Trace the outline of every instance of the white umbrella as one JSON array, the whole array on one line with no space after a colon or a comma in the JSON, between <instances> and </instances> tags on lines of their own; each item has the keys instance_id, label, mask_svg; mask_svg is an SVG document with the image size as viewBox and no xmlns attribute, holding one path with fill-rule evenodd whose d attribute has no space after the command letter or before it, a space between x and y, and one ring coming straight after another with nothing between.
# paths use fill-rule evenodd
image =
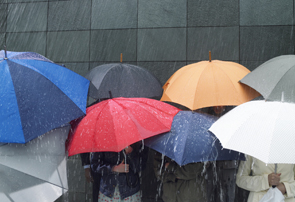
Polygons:
<instances>
[{"instance_id":1,"label":"white umbrella","mask_svg":"<svg viewBox=\"0 0 295 202\"><path fill-rule=\"evenodd\" d=\"M26 202L50 202L54 201L67 191L68 187L66 165L65 142L71 125L66 125L66 126L55 129L25 144L7 144L0 146L0 201L3 202L19 201Z\"/></svg>"},{"instance_id":2,"label":"white umbrella","mask_svg":"<svg viewBox=\"0 0 295 202\"><path fill-rule=\"evenodd\" d=\"M295 104L291 103L256 101L251 101L240 105L229 112L216 121L209 129L210 131L214 133L221 143L224 148L238 151L252 156L266 163L278 163L295 164L295 155L291 152L294 150L295 134Z\"/></svg>"}]
</instances>

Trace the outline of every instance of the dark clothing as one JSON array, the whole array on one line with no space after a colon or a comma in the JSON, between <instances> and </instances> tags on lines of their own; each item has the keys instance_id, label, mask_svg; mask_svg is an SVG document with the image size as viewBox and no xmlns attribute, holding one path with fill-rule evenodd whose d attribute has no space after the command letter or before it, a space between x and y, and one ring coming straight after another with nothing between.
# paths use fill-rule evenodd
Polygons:
<instances>
[{"instance_id":1,"label":"dark clothing","mask_svg":"<svg viewBox=\"0 0 295 202\"><path fill-rule=\"evenodd\" d=\"M167 157L162 158L162 154L157 152L154 157L154 168L155 174L158 180L161 180L161 198L166 202L206 202L206 182L202 174L204 167L204 163L192 163L181 166ZM165 168L165 163L169 163L169 167Z\"/></svg>"},{"instance_id":2,"label":"dark clothing","mask_svg":"<svg viewBox=\"0 0 295 202\"><path fill-rule=\"evenodd\" d=\"M94 173L91 168L91 175L93 179L92 190L92 200L93 202L97 202L98 201L99 191L100 186L101 174L99 173ZM80 154L80 155L82 163L82 166L89 165L90 167L90 153L84 153Z\"/></svg>"},{"instance_id":3,"label":"dark clothing","mask_svg":"<svg viewBox=\"0 0 295 202\"><path fill-rule=\"evenodd\" d=\"M90 153L81 153L80 156L82 162L82 166L89 165L90 165Z\"/></svg>"},{"instance_id":4,"label":"dark clothing","mask_svg":"<svg viewBox=\"0 0 295 202\"><path fill-rule=\"evenodd\" d=\"M236 180L236 175L238 167L238 162L233 160L234 161L221 161L211 162L209 168L208 166L206 171L207 175L207 201L210 202L224 202L222 201L230 202L234 202L235 200Z\"/></svg>"},{"instance_id":5,"label":"dark clothing","mask_svg":"<svg viewBox=\"0 0 295 202\"><path fill-rule=\"evenodd\" d=\"M109 197L113 197L116 185L118 185L121 197L123 199L136 193L140 190L140 184L139 173L145 166L147 158L147 151L145 148L142 152L134 151L126 155L122 152L117 153L115 152L100 152L94 153L91 159L91 169L96 173L101 174L100 190L104 195ZM112 172L112 168L116 165L118 165L124 160L129 166L129 173L120 173Z\"/></svg>"}]
</instances>

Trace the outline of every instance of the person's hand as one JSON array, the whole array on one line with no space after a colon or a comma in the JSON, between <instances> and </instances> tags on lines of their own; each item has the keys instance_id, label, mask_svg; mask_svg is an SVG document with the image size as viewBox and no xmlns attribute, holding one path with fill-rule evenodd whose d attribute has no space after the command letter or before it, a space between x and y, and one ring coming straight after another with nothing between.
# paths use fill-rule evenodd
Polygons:
<instances>
[{"instance_id":1,"label":"person's hand","mask_svg":"<svg viewBox=\"0 0 295 202\"><path fill-rule=\"evenodd\" d=\"M130 146L128 146L124 149L126 154L130 154L133 150L134 149Z\"/></svg>"},{"instance_id":2,"label":"person's hand","mask_svg":"<svg viewBox=\"0 0 295 202\"><path fill-rule=\"evenodd\" d=\"M90 168L86 168L84 169L85 171L85 177L87 182L90 183L91 182L92 183L94 181L91 175L91 171Z\"/></svg>"},{"instance_id":3,"label":"person's hand","mask_svg":"<svg viewBox=\"0 0 295 202\"><path fill-rule=\"evenodd\" d=\"M283 193L281 194L285 194L286 193L286 189L284 184L282 183L278 183L280 184L276 187Z\"/></svg>"},{"instance_id":4,"label":"person's hand","mask_svg":"<svg viewBox=\"0 0 295 202\"><path fill-rule=\"evenodd\" d=\"M165 169L167 169L170 163L171 162L167 162L166 164L165 162Z\"/></svg>"},{"instance_id":5,"label":"person's hand","mask_svg":"<svg viewBox=\"0 0 295 202\"><path fill-rule=\"evenodd\" d=\"M278 186L280 182L280 177L281 173L276 173L278 174L272 173L268 175L268 181L270 186L271 186L275 185L273 186Z\"/></svg>"},{"instance_id":6,"label":"person's hand","mask_svg":"<svg viewBox=\"0 0 295 202\"><path fill-rule=\"evenodd\" d=\"M124 173L128 173L129 171L129 164L124 164L124 159L120 164L113 167L112 170L113 172Z\"/></svg>"}]
</instances>

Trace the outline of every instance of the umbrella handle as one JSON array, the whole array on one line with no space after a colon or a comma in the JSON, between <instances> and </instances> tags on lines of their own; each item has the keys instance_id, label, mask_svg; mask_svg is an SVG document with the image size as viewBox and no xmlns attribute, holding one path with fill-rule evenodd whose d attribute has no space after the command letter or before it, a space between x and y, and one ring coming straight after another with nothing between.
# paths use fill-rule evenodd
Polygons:
<instances>
[{"instance_id":1,"label":"umbrella handle","mask_svg":"<svg viewBox=\"0 0 295 202\"><path fill-rule=\"evenodd\" d=\"M276 175L277 171L277 164L275 164L275 168L274 172ZM276 186L277 185L272 185L272 188L275 188Z\"/></svg>"}]
</instances>

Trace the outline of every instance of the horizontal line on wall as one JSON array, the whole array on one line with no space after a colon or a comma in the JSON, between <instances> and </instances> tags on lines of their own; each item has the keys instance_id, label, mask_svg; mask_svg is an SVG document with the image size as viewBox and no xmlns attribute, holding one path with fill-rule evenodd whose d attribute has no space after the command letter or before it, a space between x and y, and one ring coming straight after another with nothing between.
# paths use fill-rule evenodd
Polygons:
<instances>
[{"instance_id":1,"label":"horizontal line on wall","mask_svg":"<svg viewBox=\"0 0 295 202\"><path fill-rule=\"evenodd\" d=\"M290 24L292 25L240 25L240 27L291 27L295 25Z\"/></svg>"},{"instance_id":2,"label":"horizontal line on wall","mask_svg":"<svg viewBox=\"0 0 295 202\"><path fill-rule=\"evenodd\" d=\"M70 0L62 0L52 1L48 0L50 1L46 0L48 1L45 0L43 1L34 1L20 2L15 2L1 3L2 4L20 4L31 3L35 3L44 2L42 3L47 2L45 3L55 2L68 1L72 1Z\"/></svg>"},{"instance_id":3,"label":"horizontal line on wall","mask_svg":"<svg viewBox=\"0 0 295 202\"><path fill-rule=\"evenodd\" d=\"M50 33L51 32L62 32L85 31L95 31L112 30L116 31L121 30L138 30L155 29L174 29L181 28L179 29L190 28L207 28L212 27L210 28L223 27L290 27L295 25L247 25L243 26L239 25L241 26L203 26L185 27L166 27L148 28L130 28L112 29L86 29L76 30L78 29L72 30L57 30L33 31L29 31L11 32L0 32L1 33L31 33L46 32Z\"/></svg>"}]
</instances>

